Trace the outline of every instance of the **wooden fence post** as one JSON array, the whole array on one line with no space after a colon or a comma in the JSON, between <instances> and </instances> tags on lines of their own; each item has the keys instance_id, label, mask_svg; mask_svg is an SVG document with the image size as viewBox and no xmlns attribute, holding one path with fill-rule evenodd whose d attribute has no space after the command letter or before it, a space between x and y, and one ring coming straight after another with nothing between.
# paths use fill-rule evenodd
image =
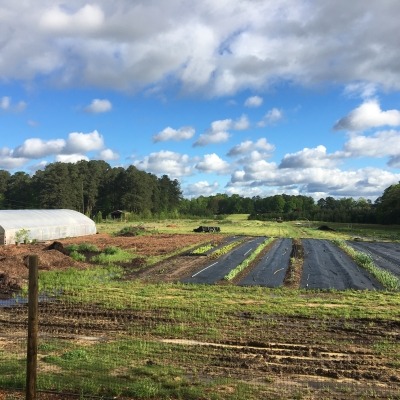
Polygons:
<instances>
[{"instance_id":1,"label":"wooden fence post","mask_svg":"<svg viewBox=\"0 0 400 400\"><path fill-rule=\"evenodd\" d=\"M28 315L28 330L27 353L26 387L26 400L36 400L36 389L37 367L37 354L38 332L38 255L30 255L28 259L29 275Z\"/></svg>"}]
</instances>

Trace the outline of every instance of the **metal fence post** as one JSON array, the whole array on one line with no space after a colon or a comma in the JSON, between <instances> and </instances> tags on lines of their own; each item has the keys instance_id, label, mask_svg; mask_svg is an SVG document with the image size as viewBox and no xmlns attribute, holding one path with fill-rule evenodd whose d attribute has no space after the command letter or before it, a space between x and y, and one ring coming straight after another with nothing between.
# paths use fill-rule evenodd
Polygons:
<instances>
[{"instance_id":1,"label":"metal fence post","mask_svg":"<svg viewBox=\"0 0 400 400\"><path fill-rule=\"evenodd\" d=\"M28 259L29 275L28 315L28 329L27 352L26 388L26 400L36 400L36 389L37 367L37 353L38 331L38 255L30 255Z\"/></svg>"}]
</instances>

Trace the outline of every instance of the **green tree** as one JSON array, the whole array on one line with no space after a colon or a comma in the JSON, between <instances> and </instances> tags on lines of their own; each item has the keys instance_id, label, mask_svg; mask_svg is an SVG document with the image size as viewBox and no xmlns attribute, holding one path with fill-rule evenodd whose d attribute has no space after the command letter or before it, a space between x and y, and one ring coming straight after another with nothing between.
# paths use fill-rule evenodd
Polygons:
<instances>
[{"instance_id":1,"label":"green tree","mask_svg":"<svg viewBox=\"0 0 400 400\"><path fill-rule=\"evenodd\" d=\"M82 199L83 195L82 190L82 181L80 178L78 170L75 164L57 162L48 165L45 170L38 173L36 182L39 194L41 208L48 208L52 209L57 208L61 208L72 209L82 211Z\"/></svg>"},{"instance_id":2,"label":"green tree","mask_svg":"<svg viewBox=\"0 0 400 400\"><path fill-rule=\"evenodd\" d=\"M398 184L392 185L385 189L381 197L378 198L375 203L377 208L377 216L378 222L385 224L400 224L400 183Z\"/></svg>"},{"instance_id":3,"label":"green tree","mask_svg":"<svg viewBox=\"0 0 400 400\"><path fill-rule=\"evenodd\" d=\"M0 209L5 208L5 193L7 189L8 182L10 179L11 175L9 172L4 170L0 170Z\"/></svg>"},{"instance_id":4,"label":"green tree","mask_svg":"<svg viewBox=\"0 0 400 400\"><path fill-rule=\"evenodd\" d=\"M25 209L34 208L35 203L34 198L32 195L31 176L24 172L17 172L10 177L7 182L7 186L5 191L3 201L5 208L10 209Z\"/></svg>"},{"instance_id":5,"label":"green tree","mask_svg":"<svg viewBox=\"0 0 400 400\"><path fill-rule=\"evenodd\" d=\"M100 188L102 187L104 178L110 169L110 165L104 161L100 160L93 160L89 161L81 160L76 165L80 175L79 179L81 183L82 199L82 212L90 216L93 215L95 210Z\"/></svg>"}]
</instances>

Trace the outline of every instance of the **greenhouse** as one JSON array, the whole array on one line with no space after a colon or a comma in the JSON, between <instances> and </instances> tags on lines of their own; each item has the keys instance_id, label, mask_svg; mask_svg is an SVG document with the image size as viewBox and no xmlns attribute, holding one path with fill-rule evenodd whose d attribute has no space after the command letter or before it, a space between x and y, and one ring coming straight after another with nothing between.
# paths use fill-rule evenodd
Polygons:
<instances>
[{"instance_id":1,"label":"greenhouse","mask_svg":"<svg viewBox=\"0 0 400 400\"><path fill-rule=\"evenodd\" d=\"M37 241L44 241L72 237L91 235L96 233L96 225L92 220L83 214L73 210L63 209L52 209L50 210L0 210L0 245Z\"/></svg>"}]
</instances>

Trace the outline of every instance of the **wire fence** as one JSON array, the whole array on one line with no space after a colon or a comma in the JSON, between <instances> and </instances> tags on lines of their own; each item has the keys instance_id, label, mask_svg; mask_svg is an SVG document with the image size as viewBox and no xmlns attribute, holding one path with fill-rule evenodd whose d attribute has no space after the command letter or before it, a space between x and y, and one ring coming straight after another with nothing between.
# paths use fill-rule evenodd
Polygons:
<instances>
[{"instance_id":1,"label":"wire fence","mask_svg":"<svg viewBox=\"0 0 400 400\"><path fill-rule=\"evenodd\" d=\"M67 296L54 294L40 298L37 373L38 399L48 399L50 395L62 399L75 394L81 398L194 399L400 399L400 357L397 353L399 336L399 322L376 319L365 320L333 318L327 319L258 313L252 308L247 313L245 305L238 311L222 309L214 304L205 308L195 301L190 305L170 304L166 299L154 302L148 300L138 301L138 297L126 298L123 306L101 301L101 294L97 293L96 302L91 302L77 290ZM0 384L5 399L15 399L8 390L24 391L26 384L28 306L26 300L17 296L7 300L0 300ZM61 288L53 293L63 293ZM180 286L176 290L186 290Z\"/></svg>"}]
</instances>

